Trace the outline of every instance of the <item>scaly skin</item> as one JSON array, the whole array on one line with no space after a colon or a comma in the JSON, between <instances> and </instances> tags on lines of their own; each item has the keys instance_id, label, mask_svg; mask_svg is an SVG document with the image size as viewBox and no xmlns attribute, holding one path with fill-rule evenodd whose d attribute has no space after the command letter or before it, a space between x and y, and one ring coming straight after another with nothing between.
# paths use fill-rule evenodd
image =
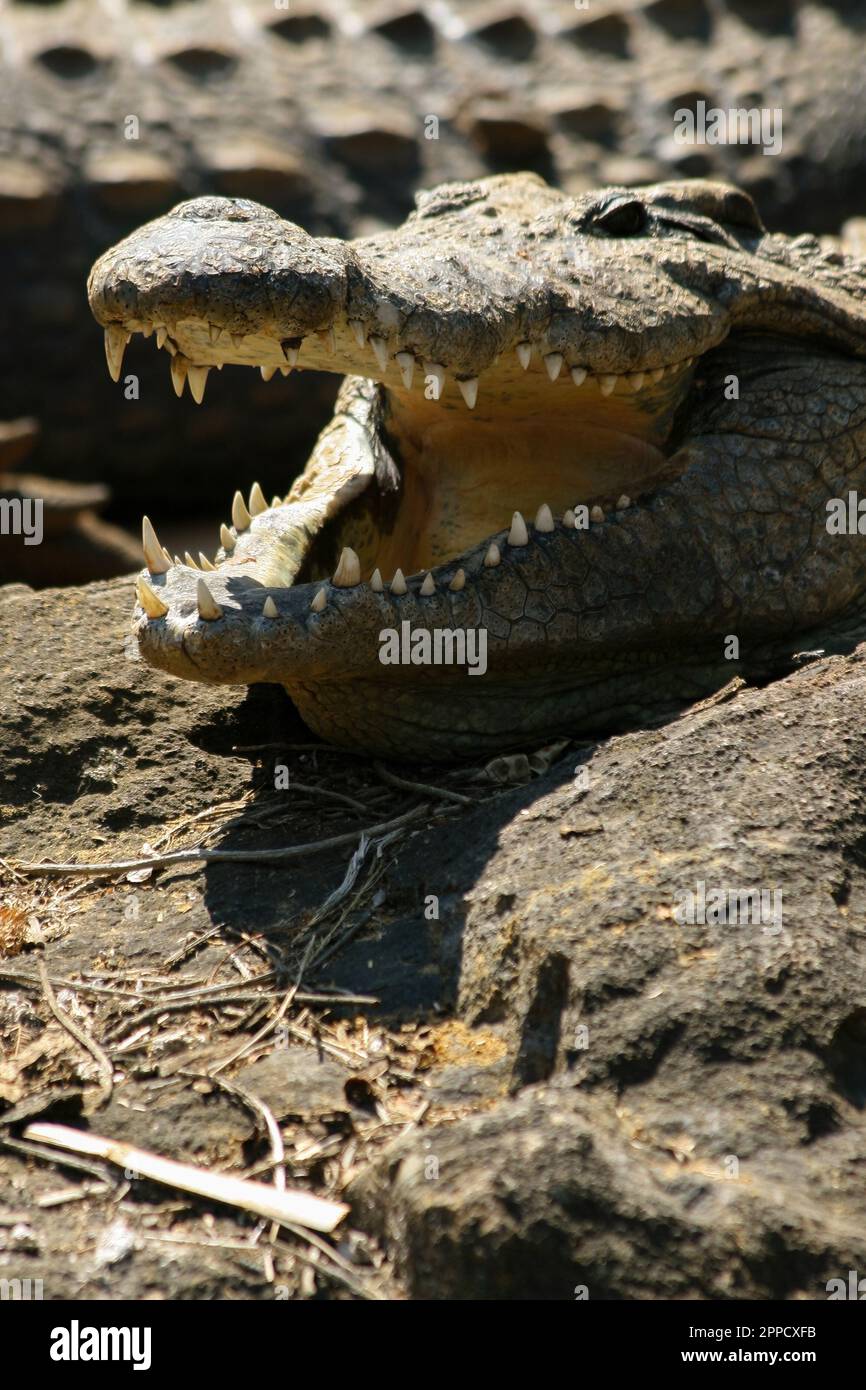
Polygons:
<instances>
[{"instance_id":1,"label":"scaly skin","mask_svg":"<svg viewBox=\"0 0 866 1390\"><path fill-rule=\"evenodd\" d=\"M5 0L0 18L0 419L32 414L41 422L39 472L108 482L120 502L149 496L154 457L175 468L177 500L190 509L222 460L226 475L250 447L275 480L302 463L332 404L324 389L295 396L294 381L265 389L240 375L221 381L222 413L209 427L162 389L167 362L131 353L127 370L140 378L138 402L96 377L99 348L79 287L101 249L185 198L208 194L247 197L267 204L316 235L357 236L404 220L417 187L530 167L569 192L677 176L727 178L752 192L773 229L837 233L843 218L865 213L866 88L863 81L864 6L851 0L595 0L582 12L569 0L319 0L293 0L286 10L267 0L58 0L52 3ZM721 108L782 108L783 150L770 158L749 144L683 146L674 142L673 112L702 99Z\"/></svg>"},{"instance_id":2,"label":"scaly skin","mask_svg":"<svg viewBox=\"0 0 866 1390\"><path fill-rule=\"evenodd\" d=\"M178 676L213 682L282 682L311 728L337 744L434 759L482 752L637 718L659 702L686 697L724 678L727 635L748 649L840 614L866 592L866 554L862 537L828 534L826 503L866 484L866 269L808 238L766 234L750 199L735 187L698 181L604 190L571 199L529 174L435 188L400 230L351 243L315 239L258 205L211 198L184 204L106 253L91 272L90 298L116 372L127 334L161 324L178 374L203 394L208 365L232 362L286 369L290 363L349 374L332 421L284 502L269 507L256 487L248 511L239 493L214 573L169 561L148 529L134 626L144 659ZM453 666L382 666L379 634L406 621L415 629L486 629L488 673L475 679Z\"/></svg>"}]
</instances>

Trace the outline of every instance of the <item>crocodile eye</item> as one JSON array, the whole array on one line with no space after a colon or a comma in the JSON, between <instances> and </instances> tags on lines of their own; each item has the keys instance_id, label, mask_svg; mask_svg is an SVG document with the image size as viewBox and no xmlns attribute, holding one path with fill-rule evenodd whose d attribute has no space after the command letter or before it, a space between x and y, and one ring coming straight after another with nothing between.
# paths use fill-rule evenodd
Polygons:
<instances>
[{"instance_id":1,"label":"crocodile eye","mask_svg":"<svg viewBox=\"0 0 866 1390\"><path fill-rule=\"evenodd\" d=\"M637 199L622 199L611 204L598 215L595 220L597 225L613 236L633 236L644 230L647 220L647 211L643 203Z\"/></svg>"}]
</instances>

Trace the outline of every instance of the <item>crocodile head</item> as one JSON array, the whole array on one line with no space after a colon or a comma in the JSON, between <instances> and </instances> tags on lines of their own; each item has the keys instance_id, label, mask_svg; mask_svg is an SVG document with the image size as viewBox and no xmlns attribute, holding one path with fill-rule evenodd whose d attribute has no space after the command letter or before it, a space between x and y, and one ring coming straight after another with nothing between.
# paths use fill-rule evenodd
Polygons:
<instances>
[{"instance_id":1,"label":"crocodile head","mask_svg":"<svg viewBox=\"0 0 866 1390\"><path fill-rule=\"evenodd\" d=\"M567 196L529 174L440 187L419 197L417 210L400 229L350 243L318 239L251 202L208 197L183 204L104 254L91 273L89 291L115 380L131 333L153 331L170 354L174 387L201 401L210 368L238 362L270 375L304 367L347 374L333 417L288 496L268 503L257 484L237 495L215 559L172 561L147 521L134 629L145 660L178 676L208 682L281 682L313 729L334 743L421 758L476 754L561 733L632 720L657 703L686 698L724 680L732 635L745 645L810 626L850 605L866 587L863 539L828 532L826 503L862 483L866 442L866 272L810 239L766 235L751 199L731 186L692 181ZM476 667L448 663L460 650L446 634L476 633ZM397 650L383 632L408 637L397 665L382 661Z\"/></svg>"}]
</instances>

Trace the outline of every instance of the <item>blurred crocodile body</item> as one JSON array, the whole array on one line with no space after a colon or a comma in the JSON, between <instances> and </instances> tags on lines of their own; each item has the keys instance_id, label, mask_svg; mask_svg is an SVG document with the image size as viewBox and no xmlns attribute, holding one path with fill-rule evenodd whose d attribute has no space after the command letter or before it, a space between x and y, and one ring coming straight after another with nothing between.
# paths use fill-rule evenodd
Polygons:
<instances>
[{"instance_id":1,"label":"blurred crocodile body","mask_svg":"<svg viewBox=\"0 0 866 1390\"><path fill-rule=\"evenodd\" d=\"M106 479L127 502L153 494L155 458L172 465L176 502L202 510L204 490L217 476L236 476L251 452L263 482L277 485L305 456L334 399L329 381L255 383L228 371L206 417L166 396L150 356L134 350L126 368L139 378L136 399L109 385L95 369L101 348L87 315L81 287L94 256L146 219L166 211L183 197L212 194L261 200L315 235L358 236L402 221L419 186L528 167L572 193L601 184L641 183L675 175L730 177L757 197L770 227L827 232L866 207L866 94L861 56L866 20L859 5L840 0L595 0L585 9L568 1L366 0L284 4L255 0L2 0L0 24L0 418L34 414L43 428L36 464L44 474ZM780 108L785 116L782 152L771 157L752 145L678 145L672 114L701 100L716 108Z\"/></svg>"},{"instance_id":2,"label":"blurred crocodile body","mask_svg":"<svg viewBox=\"0 0 866 1390\"><path fill-rule=\"evenodd\" d=\"M338 744L411 757L448 758L639 720L651 709L704 692L730 678L730 658L833 618L864 599L866 552L857 526L830 528L827 509L866 491L866 264L823 248L816 237L767 234L751 198L731 185L699 180L605 189L571 198L530 173L445 185L419 195L417 211L397 230L358 240L316 239L253 201L203 197L183 204L105 253L91 273L89 293L116 379L132 334L153 335L169 356L175 385L202 402L211 370L234 362L268 378L296 367L348 374L332 420L288 496L267 501L258 482L236 497L215 558L171 557L146 518L135 628L144 659L176 676L218 683L281 682L312 729ZM484 648L484 671L450 658L470 633Z\"/></svg>"}]
</instances>

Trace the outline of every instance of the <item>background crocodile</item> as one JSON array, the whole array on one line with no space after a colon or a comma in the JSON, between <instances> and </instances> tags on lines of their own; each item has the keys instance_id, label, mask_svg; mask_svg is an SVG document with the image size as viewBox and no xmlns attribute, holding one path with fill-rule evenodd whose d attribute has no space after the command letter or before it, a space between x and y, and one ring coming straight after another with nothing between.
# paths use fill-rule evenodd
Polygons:
<instances>
[{"instance_id":1,"label":"background crocodile","mask_svg":"<svg viewBox=\"0 0 866 1390\"><path fill-rule=\"evenodd\" d=\"M275 6L272 0L2 0L0 12L0 418L36 415L43 430L33 468L44 474L108 481L123 502L153 497L155 457L172 466L174 504L202 513L214 475L232 479L252 452L267 491L283 486L288 462L300 465L333 403L333 380L260 383L228 371L206 416L162 390L168 366L137 350L127 368L140 377L140 398L133 403L95 372L101 350L80 290L93 257L133 227L191 194L240 195L264 201L314 234L358 235L405 218L416 187L529 167L572 192L604 183L641 183L672 174L729 176L758 196L770 227L825 232L866 207L862 5L837 0L596 0L584 11L567 0L424 3L377 0ZM672 113L700 99L719 107L781 107L785 118L782 153L770 158L751 145L683 147L674 143Z\"/></svg>"},{"instance_id":2,"label":"background crocodile","mask_svg":"<svg viewBox=\"0 0 866 1390\"><path fill-rule=\"evenodd\" d=\"M441 186L420 197L418 210L399 230L352 243L316 239L252 202L209 198L185 203L106 253L92 270L89 291L115 377L131 333L153 334L170 350L174 384L202 400L211 367L234 361L270 375L302 364L351 374L305 471L284 500L237 492L217 556L171 560L146 518L135 627L143 656L173 674L217 683L280 681L314 731L339 744L414 757L469 754L627 720L650 705L728 678L729 635L749 646L829 620L863 597L866 575L862 537L828 525L828 503L864 487L866 458L866 268L810 238L766 234L751 198L732 186L697 179L569 197L530 173ZM431 662L430 650L383 666L382 633L408 627L416 644L443 630L480 633L486 644L484 671Z\"/></svg>"}]
</instances>

